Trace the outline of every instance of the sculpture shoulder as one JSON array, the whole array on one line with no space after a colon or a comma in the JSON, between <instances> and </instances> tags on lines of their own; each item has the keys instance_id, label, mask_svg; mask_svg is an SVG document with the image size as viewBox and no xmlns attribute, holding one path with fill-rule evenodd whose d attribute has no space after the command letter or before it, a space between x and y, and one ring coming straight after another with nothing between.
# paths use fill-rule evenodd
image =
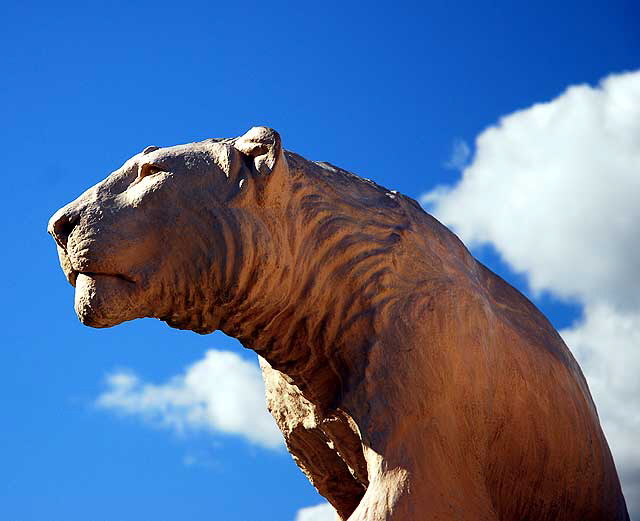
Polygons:
<instances>
[{"instance_id":1,"label":"sculpture shoulder","mask_svg":"<svg viewBox=\"0 0 640 521\"><path fill-rule=\"evenodd\" d=\"M486 296L493 312L499 320L503 321L521 340L533 349L540 349L550 354L556 359L580 376L580 381L584 383L584 378L572 354L554 327L543 313L523 294L481 263L477 262L479 270L479 278L482 285L485 289Z\"/></svg>"}]
</instances>

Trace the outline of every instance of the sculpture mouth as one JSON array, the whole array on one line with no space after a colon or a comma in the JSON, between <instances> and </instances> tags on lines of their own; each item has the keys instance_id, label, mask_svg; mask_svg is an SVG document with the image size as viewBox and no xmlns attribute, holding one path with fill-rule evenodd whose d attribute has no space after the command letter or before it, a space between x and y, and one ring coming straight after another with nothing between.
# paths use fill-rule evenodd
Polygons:
<instances>
[{"instance_id":1,"label":"sculpture mouth","mask_svg":"<svg viewBox=\"0 0 640 521\"><path fill-rule=\"evenodd\" d=\"M132 284L136 284L136 281L132 278L124 274L118 273L110 273L87 271L81 271L72 269L66 274L68 279L68 280L73 287L77 287L76 286L77 279L79 275L84 275L88 277L93 279L103 277L115 278L128 283Z\"/></svg>"},{"instance_id":2,"label":"sculpture mouth","mask_svg":"<svg viewBox=\"0 0 640 521\"><path fill-rule=\"evenodd\" d=\"M77 281L79 275L84 275L92 279L101 278L113 278L131 284L137 284L138 282L134 277L120 272L112 273L114 272L100 271L96 264L83 257L77 257L70 255L66 249L58 245L58 249L59 260L63 271L69 283L75 288Z\"/></svg>"},{"instance_id":3,"label":"sculpture mouth","mask_svg":"<svg viewBox=\"0 0 640 521\"><path fill-rule=\"evenodd\" d=\"M132 278L126 275L119 273L104 273L100 272L80 271L75 271L76 280L77 276L81 274L91 278L104 277L113 277L132 284L136 284L136 281Z\"/></svg>"}]
</instances>

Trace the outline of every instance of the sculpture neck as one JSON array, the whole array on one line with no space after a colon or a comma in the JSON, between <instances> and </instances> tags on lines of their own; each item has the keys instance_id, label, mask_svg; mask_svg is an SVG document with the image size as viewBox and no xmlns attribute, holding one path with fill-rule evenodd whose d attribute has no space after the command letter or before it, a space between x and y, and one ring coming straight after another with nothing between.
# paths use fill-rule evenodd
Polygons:
<instances>
[{"instance_id":1,"label":"sculpture neck","mask_svg":"<svg viewBox=\"0 0 640 521\"><path fill-rule=\"evenodd\" d=\"M377 329L385 324L376 318L384 314L384 308L392 302L395 293L392 273L384 267L387 252L380 249L380 243L369 243L351 239L349 234L340 236L325 244L312 234L304 241L294 216L275 215L272 208L256 227L259 232L243 238L243 244L253 244L255 249L243 256L244 262L237 279L237 294L227 307L220 329L266 359L272 367L287 375L302 391L306 397L324 411L338 407L347 393L357 384L363 372L368 349ZM337 243L341 243L341 252L331 253Z\"/></svg>"},{"instance_id":2,"label":"sculpture neck","mask_svg":"<svg viewBox=\"0 0 640 521\"><path fill-rule=\"evenodd\" d=\"M224 332L236 338L246 347L253 350L268 361L271 366L287 376L303 393L307 399L324 411L339 407L343 398L355 384L364 368L356 365L367 359L362 353L368 351L378 310L360 299L340 298L340 292L333 292L324 299L314 292L308 292L309 304L301 301L293 291L283 292L280 300L260 300L261 305L252 305L235 315L235 320L222 328Z\"/></svg>"},{"instance_id":3,"label":"sculpture neck","mask_svg":"<svg viewBox=\"0 0 640 521\"><path fill-rule=\"evenodd\" d=\"M362 307L353 299L348 311L343 311L348 302L335 302L321 296L315 285L301 279L301 271L305 268L299 259L302 254L288 238L284 228L282 216L275 215L276 210L270 209L260 216L254 208L252 215L252 226L242 225L241 237L234 237L229 263L235 262L238 269L232 278L227 278L226 283L233 287L233 296L224 305L218 328L228 335L236 338L246 347L253 350L266 359L272 366L292 379L312 401L326 406L335 401L346 383L341 381L343 371L338 367L346 338L351 336L340 329L341 318L337 315L349 316ZM251 250L240 251L241 245L252 245ZM336 298L344 292L330 291Z\"/></svg>"},{"instance_id":4,"label":"sculpture neck","mask_svg":"<svg viewBox=\"0 0 640 521\"><path fill-rule=\"evenodd\" d=\"M303 392L309 400L322 407L334 407L358 382L365 368L352 365L366 363L367 356L361 352L368 349L376 328L384 327L384 308L395 300L399 283L394 264L398 244L408 232L410 222L404 206L380 188L345 172L326 168L290 154L286 157L290 169L269 181L243 202L247 223L240 227L242 238L233 248L250 247L238 258L242 261L233 298L226 307L219 328L265 358L272 367L287 375Z\"/></svg>"}]
</instances>

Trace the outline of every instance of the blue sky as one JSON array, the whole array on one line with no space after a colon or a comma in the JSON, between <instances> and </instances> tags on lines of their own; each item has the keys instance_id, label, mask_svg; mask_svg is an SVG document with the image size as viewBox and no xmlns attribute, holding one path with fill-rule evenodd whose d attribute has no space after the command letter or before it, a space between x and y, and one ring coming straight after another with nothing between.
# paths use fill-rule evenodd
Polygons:
<instances>
[{"instance_id":1,"label":"blue sky","mask_svg":"<svg viewBox=\"0 0 640 521\"><path fill-rule=\"evenodd\" d=\"M148 145L170 145L208 138L237 136L258 123L279 130L285 147L314 160L326 160L421 200L472 245L477 256L530 296L575 345L585 364L603 354L584 338L610 339L605 331L628 331L628 337L615 339L621 364L636 369L638 304L624 292L638 289L636 277L612 280L606 273L626 273L622 258L638 259L623 222L630 222L640 192L624 167L610 162L612 157L637 161L637 140L625 141L633 125L625 120L639 102L635 77L619 75L640 68L640 10L634 1L533 3L423 2L382 5L329 2L313 5L286 2L14 3L4 5L0 26L0 110L3 153L3 316L0 393L4 415L0 438L0 518L18 521L159 520L293 521L299 509L323 502L283 449L219 429L215 421L179 424L184 407L166 412L169 401L144 410L136 400L157 388L185 391L183 376L211 350L228 351L254 365L256 356L220 333L204 336L174 330L148 318L107 330L92 330L79 324L73 310L73 293L58 265L54 243L44 231L49 215ZM605 268L595 259L578 278L561 270L568 262L576 266L600 247L598 242L564 240L583 236L560 224L563 201L587 201L574 212L591 206L621 226L600 231L610 239ZM498 226L490 210L509 198L510 181L538 179L536 186L546 187L544 173L553 171L566 181L566 197L557 200L550 191L508 207L525 221L516 231ZM624 387L608 403L607 378L594 372L592 385L601 389L603 407L611 407L611 431L622 448L638 424L615 419L639 416L634 387ZM610 133L595 119L575 117L593 107L607 107L610 99L620 100ZM589 179L619 171L606 186L627 188L605 199ZM589 161L602 167L596 172L570 158L597 150L613 151ZM525 150L541 171L501 159ZM461 181L461 173L484 181L484 190L471 189ZM107 376L128 375L138 383L125 389ZM629 487L640 481L640 466L628 465ZM640 460L626 445L619 453L628 461ZM615 74L617 81L599 86L600 79ZM534 216L541 227L527 226L526 216ZM548 111L529 108L548 101ZM588 85L581 90L565 92L572 85ZM118 389L125 395L106 403ZM627 395L625 411L615 407ZM563 145L576 137L576 149ZM557 242L537 241L544 234Z\"/></svg>"}]
</instances>

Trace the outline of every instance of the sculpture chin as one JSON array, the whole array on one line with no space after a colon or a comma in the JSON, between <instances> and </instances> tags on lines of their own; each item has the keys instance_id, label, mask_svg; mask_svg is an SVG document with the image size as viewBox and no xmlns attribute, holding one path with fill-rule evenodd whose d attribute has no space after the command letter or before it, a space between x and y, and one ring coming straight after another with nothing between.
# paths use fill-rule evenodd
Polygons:
<instances>
[{"instance_id":1,"label":"sculpture chin","mask_svg":"<svg viewBox=\"0 0 640 521\"><path fill-rule=\"evenodd\" d=\"M126 321L145 316L136 302L135 296L137 288L135 284L117 276L110 275L81 273L76 277L74 307L79 320L85 325L97 328L111 327Z\"/></svg>"}]
</instances>

